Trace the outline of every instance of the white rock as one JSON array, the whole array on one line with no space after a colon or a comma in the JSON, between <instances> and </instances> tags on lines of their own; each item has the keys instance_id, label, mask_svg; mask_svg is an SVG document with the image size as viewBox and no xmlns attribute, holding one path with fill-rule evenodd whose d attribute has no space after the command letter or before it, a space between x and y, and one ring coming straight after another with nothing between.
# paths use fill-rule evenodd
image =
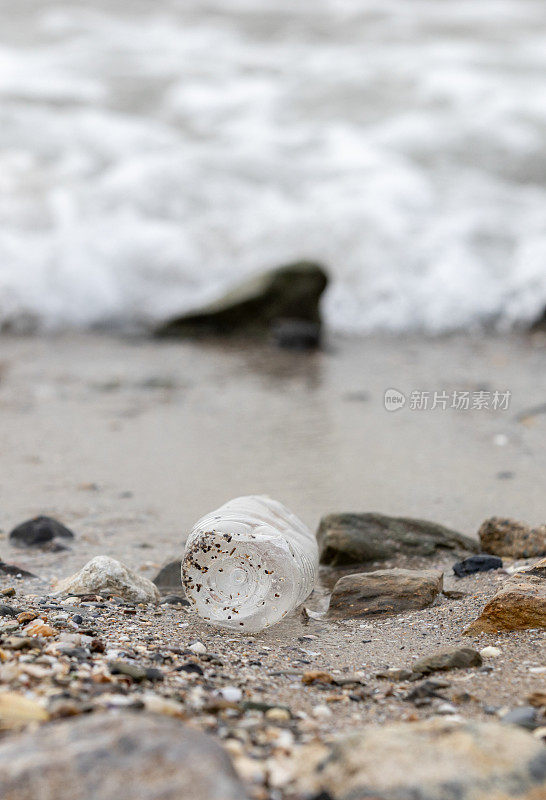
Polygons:
<instances>
[{"instance_id":1,"label":"white rock","mask_svg":"<svg viewBox=\"0 0 546 800\"><path fill-rule=\"evenodd\" d=\"M235 703L240 701L242 697L242 690L234 686L226 686L218 690L218 695L228 702L233 702Z\"/></svg>"},{"instance_id":2,"label":"white rock","mask_svg":"<svg viewBox=\"0 0 546 800\"><path fill-rule=\"evenodd\" d=\"M498 658L501 654L501 649L494 646L486 646L480 650L480 655L483 659L492 658Z\"/></svg>"},{"instance_id":3,"label":"white rock","mask_svg":"<svg viewBox=\"0 0 546 800\"><path fill-rule=\"evenodd\" d=\"M157 587L148 579L135 573L120 562L107 556L103 555L94 558L84 565L80 571L58 583L54 594L58 595L63 594L93 594L103 591L111 592L131 602L156 602L160 596Z\"/></svg>"},{"instance_id":4,"label":"white rock","mask_svg":"<svg viewBox=\"0 0 546 800\"><path fill-rule=\"evenodd\" d=\"M448 703L444 703L439 705L437 709L437 713L443 715L449 715L456 714L457 710L452 704Z\"/></svg>"},{"instance_id":5,"label":"white rock","mask_svg":"<svg viewBox=\"0 0 546 800\"><path fill-rule=\"evenodd\" d=\"M207 653L205 645L201 642L197 641L190 644L188 649L197 654L203 654Z\"/></svg>"},{"instance_id":6,"label":"white rock","mask_svg":"<svg viewBox=\"0 0 546 800\"><path fill-rule=\"evenodd\" d=\"M313 707L312 711L314 718L326 718L332 716L332 711L328 706L321 704Z\"/></svg>"}]
</instances>

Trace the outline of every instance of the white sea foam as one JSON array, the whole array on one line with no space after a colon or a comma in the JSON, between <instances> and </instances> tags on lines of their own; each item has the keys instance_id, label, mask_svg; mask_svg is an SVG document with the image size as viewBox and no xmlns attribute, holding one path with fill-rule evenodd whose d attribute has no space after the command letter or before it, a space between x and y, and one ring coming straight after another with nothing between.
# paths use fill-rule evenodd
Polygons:
<instances>
[{"instance_id":1,"label":"white sea foam","mask_svg":"<svg viewBox=\"0 0 546 800\"><path fill-rule=\"evenodd\" d=\"M346 331L423 329L437 331L492 322L502 327L535 319L546 305L546 8L542 0L276 0L93 0L58 3L0 1L0 323L36 320L43 326L147 323L201 302L243 274L303 257L326 263L334 277L323 307L331 327Z\"/></svg>"}]
</instances>

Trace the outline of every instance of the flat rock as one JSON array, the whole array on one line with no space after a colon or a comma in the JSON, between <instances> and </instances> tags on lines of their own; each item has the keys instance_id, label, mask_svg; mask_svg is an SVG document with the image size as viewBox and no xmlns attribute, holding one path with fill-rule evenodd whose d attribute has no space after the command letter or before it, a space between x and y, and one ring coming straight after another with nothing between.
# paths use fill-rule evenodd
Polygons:
<instances>
[{"instance_id":1,"label":"flat rock","mask_svg":"<svg viewBox=\"0 0 546 800\"><path fill-rule=\"evenodd\" d=\"M478 551L478 542L462 534L435 523L424 520L392 517L376 513L344 513L328 515L321 520L317 534L321 564L333 566L341 566L387 559L399 554L422 556L434 556L439 551L448 550L463 554Z\"/></svg>"},{"instance_id":2,"label":"flat rock","mask_svg":"<svg viewBox=\"0 0 546 800\"><path fill-rule=\"evenodd\" d=\"M40 547L49 543L58 538L65 539L74 539L74 533L61 523L54 519L46 516L37 516L18 525L10 532L9 537L10 543L17 546L32 547Z\"/></svg>"},{"instance_id":3,"label":"flat rock","mask_svg":"<svg viewBox=\"0 0 546 800\"><path fill-rule=\"evenodd\" d=\"M483 632L493 632L505 630L517 630L533 628L546 629L546 558L530 567L513 574L487 604L478 618L470 624L465 633L471 635Z\"/></svg>"},{"instance_id":4,"label":"flat rock","mask_svg":"<svg viewBox=\"0 0 546 800\"><path fill-rule=\"evenodd\" d=\"M330 599L328 617L335 619L356 618L386 614L395 614L406 610L421 609L430 605L438 593L442 591L443 573L433 570L420 570L390 569L344 576L337 581Z\"/></svg>"},{"instance_id":5,"label":"flat rock","mask_svg":"<svg viewBox=\"0 0 546 800\"><path fill-rule=\"evenodd\" d=\"M260 273L249 278L208 305L169 320L157 327L154 334L161 337L184 337L223 336L235 334L248 334L259 337L270 334L275 324L288 319L293 326L298 321L320 324L319 298L327 285L328 279L325 270L315 263L300 262Z\"/></svg>"},{"instance_id":6,"label":"flat rock","mask_svg":"<svg viewBox=\"0 0 546 800\"><path fill-rule=\"evenodd\" d=\"M80 571L58 583L54 595L79 595L96 594L100 592L109 592L131 602L156 602L160 596L157 587L148 579L135 573L120 562L105 555L101 555L94 558L84 565Z\"/></svg>"},{"instance_id":7,"label":"flat rock","mask_svg":"<svg viewBox=\"0 0 546 800\"><path fill-rule=\"evenodd\" d=\"M507 800L516 797L520 800L538 800L546 795L546 748L527 731L497 722L470 722L462 724L447 719L366 727L347 736L338 738L329 744L309 744L298 752L295 758L295 796L344 800L464 800Z\"/></svg>"},{"instance_id":8,"label":"flat rock","mask_svg":"<svg viewBox=\"0 0 546 800\"><path fill-rule=\"evenodd\" d=\"M467 558L458 562L453 565L453 571L457 577L463 577L470 574L499 569L503 567L502 559L496 556L485 554L478 554Z\"/></svg>"},{"instance_id":9,"label":"flat rock","mask_svg":"<svg viewBox=\"0 0 546 800\"><path fill-rule=\"evenodd\" d=\"M414 673L427 674L437 671L443 671L478 666L482 666L482 658L479 652L469 647L464 647L444 651L423 657L414 663L412 667Z\"/></svg>"},{"instance_id":10,"label":"flat rock","mask_svg":"<svg viewBox=\"0 0 546 800\"><path fill-rule=\"evenodd\" d=\"M59 800L158 800L244 800L247 796L235 775L227 755L212 739L196 730L187 728L176 719L144 713L125 713L93 714L54 724L5 740L0 745L0 797L4 800L34 800L38 797Z\"/></svg>"},{"instance_id":11,"label":"flat rock","mask_svg":"<svg viewBox=\"0 0 546 800\"><path fill-rule=\"evenodd\" d=\"M507 518L493 517L483 522L478 532L482 550L487 553L503 557L522 558L528 558L546 556L546 525L532 528L522 523Z\"/></svg>"}]
</instances>

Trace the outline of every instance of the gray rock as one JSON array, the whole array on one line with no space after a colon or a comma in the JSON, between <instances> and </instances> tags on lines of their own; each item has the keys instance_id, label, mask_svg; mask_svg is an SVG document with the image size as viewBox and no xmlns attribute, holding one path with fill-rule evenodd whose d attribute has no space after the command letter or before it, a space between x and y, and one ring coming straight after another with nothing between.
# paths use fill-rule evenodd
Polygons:
<instances>
[{"instance_id":1,"label":"gray rock","mask_svg":"<svg viewBox=\"0 0 546 800\"><path fill-rule=\"evenodd\" d=\"M80 571L58 583L54 595L74 595L97 594L101 592L111 593L131 602L156 602L159 598L159 593L156 585L146 578L135 573L120 562L107 556L103 555L94 558L85 564Z\"/></svg>"},{"instance_id":2,"label":"gray rock","mask_svg":"<svg viewBox=\"0 0 546 800\"><path fill-rule=\"evenodd\" d=\"M95 714L48 725L32 732L19 735L0 743L0 797L4 800L35 800L39 798L61 800L178 800L245 800L247 794L236 777L227 755L212 739L196 730L187 728L177 720L144 713Z\"/></svg>"},{"instance_id":3,"label":"gray rock","mask_svg":"<svg viewBox=\"0 0 546 800\"><path fill-rule=\"evenodd\" d=\"M457 532L432 522L416 519L391 517L375 513L345 513L328 515L321 520L317 535L319 546L321 563L333 566L341 566L388 559L398 554L424 556L434 556L438 551L477 552L479 548L477 541Z\"/></svg>"},{"instance_id":4,"label":"gray rock","mask_svg":"<svg viewBox=\"0 0 546 800\"><path fill-rule=\"evenodd\" d=\"M284 319L320 323L319 301L328 281L325 271L317 263L301 262L268 271L251 277L209 305L186 314L181 315L158 326L155 331L156 336L167 337L223 336L234 334L248 334L260 337L270 333L274 323Z\"/></svg>"},{"instance_id":5,"label":"gray rock","mask_svg":"<svg viewBox=\"0 0 546 800\"><path fill-rule=\"evenodd\" d=\"M508 724L514 724L529 730L534 730L539 726L537 709L532 706L521 706L510 711L502 717L502 722Z\"/></svg>"},{"instance_id":6,"label":"gray rock","mask_svg":"<svg viewBox=\"0 0 546 800\"><path fill-rule=\"evenodd\" d=\"M546 796L546 748L526 731L493 721L460 723L446 718L410 724L372 725L326 744L317 743L309 744L298 752L294 796L346 800L477 800L509 799L534 800Z\"/></svg>"},{"instance_id":7,"label":"gray rock","mask_svg":"<svg viewBox=\"0 0 546 800\"><path fill-rule=\"evenodd\" d=\"M482 665L482 659L479 652L469 647L465 647L445 651L421 658L413 664L412 668L415 673L426 674L437 671L442 671L454 669L465 668Z\"/></svg>"},{"instance_id":8,"label":"gray rock","mask_svg":"<svg viewBox=\"0 0 546 800\"><path fill-rule=\"evenodd\" d=\"M431 604L438 593L442 591L443 573L433 570L420 570L392 569L344 576L337 581L330 599L328 616L335 619L356 618L386 614L394 614L408 610L425 608Z\"/></svg>"},{"instance_id":9,"label":"gray rock","mask_svg":"<svg viewBox=\"0 0 546 800\"><path fill-rule=\"evenodd\" d=\"M162 594L177 594L186 597L181 580L181 559L176 559L169 562L163 566L152 580Z\"/></svg>"},{"instance_id":10,"label":"gray rock","mask_svg":"<svg viewBox=\"0 0 546 800\"><path fill-rule=\"evenodd\" d=\"M410 679L413 675L412 671L406 669L400 668L396 668L392 667L376 673L376 677L382 679L398 682L401 681L406 681Z\"/></svg>"}]
</instances>

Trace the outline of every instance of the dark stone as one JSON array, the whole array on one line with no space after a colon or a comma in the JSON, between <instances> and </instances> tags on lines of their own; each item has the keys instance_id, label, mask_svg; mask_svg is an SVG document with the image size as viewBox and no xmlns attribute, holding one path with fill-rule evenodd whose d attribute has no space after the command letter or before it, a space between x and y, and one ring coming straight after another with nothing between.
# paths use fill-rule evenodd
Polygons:
<instances>
[{"instance_id":1,"label":"dark stone","mask_svg":"<svg viewBox=\"0 0 546 800\"><path fill-rule=\"evenodd\" d=\"M317 535L321 563L332 566L341 566L387 559L399 554L422 556L433 556L439 551L450 550L460 552L477 552L478 542L462 534L435 523L423 520L391 517L375 513L343 513L328 515L321 520Z\"/></svg>"},{"instance_id":2,"label":"dark stone","mask_svg":"<svg viewBox=\"0 0 546 800\"><path fill-rule=\"evenodd\" d=\"M435 698L444 700L448 699L439 690L449 687L449 683L445 681L439 681L432 679L429 680L426 680L414 687L404 698L406 701L413 702L422 700Z\"/></svg>"},{"instance_id":3,"label":"dark stone","mask_svg":"<svg viewBox=\"0 0 546 800\"><path fill-rule=\"evenodd\" d=\"M189 337L238 335L242 334L262 337L270 333L274 323L283 319L298 320L320 324L319 301L328 281L326 273L319 265L308 262L300 262L252 276L209 305L160 324L154 332L159 337Z\"/></svg>"},{"instance_id":4,"label":"dark stone","mask_svg":"<svg viewBox=\"0 0 546 800\"><path fill-rule=\"evenodd\" d=\"M461 577L478 572L482 572L499 569L503 567L502 559L498 557L485 554L479 554L467 558L454 564L453 571L458 577Z\"/></svg>"},{"instance_id":5,"label":"dark stone","mask_svg":"<svg viewBox=\"0 0 546 800\"><path fill-rule=\"evenodd\" d=\"M54 519L46 516L38 516L33 519L25 521L13 529L9 535L9 539L12 544L17 546L36 547L42 546L58 537L68 539L73 539L74 535L72 531L67 528L61 523Z\"/></svg>"},{"instance_id":6,"label":"dark stone","mask_svg":"<svg viewBox=\"0 0 546 800\"><path fill-rule=\"evenodd\" d=\"M185 595L181 580L181 559L177 559L169 562L165 566L164 565L153 579L153 583L157 586L161 594L170 595L175 594L184 598Z\"/></svg>"},{"instance_id":7,"label":"dark stone","mask_svg":"<svg viewBox=\"0 0 546 800\"><path fill-rule=\"evenodd\" d=\"M144 712L129 711L89 714L45 725L37 730L3 739L0 745L0 796L5 800L35 800L39 797L60 800L134 800L245 800L248 795L236 776L227 753L212 739L197 730L187 728L178 720Z\"/></svg>"},{"instance_id":8,"label":"dark stone","mask_svg":"<svg viewBox=\"0 0 546 800\"><path fill-rule=\"evenodd\" d=\"M305 351L319 348L321 341L321 327L319 323L302 320L284 319L274 323L272 330L272 337L275 344L282 349L301 351Z\"/></svg>"},{"instance_id":9,"label":"dark stone","mask_svg":"<svg viewBox=\"0 0 546 800\"><path fill-rule=\"evenodd\" d=\"M36 575L17 566L13 565L0 561L0 573L16 577L27 578L37 578Z\"/></svg>"},{"instance_id":10,"label":"dark stone","mask_svg":"<svg viewBox=\"0 0 546 800\"><path fill-rule=\"evenodd\" d=\"M18 612L10 606L6 604L1 604L0 602L0 616L16 617Z\"/></svg>"},{"instance_id":11,"label":"dark stone","mask_svg":"<svg viewBox=\"0 0 546 800\"><path fill-rule=\"evenodd\" d=\"M441 671L453 669L465 668L482 665L482 659L479 652L469 647L463 647L426 656L420 659L413 664L412 668L415 673L426 674L436 671Z\"/></svg>"},{"instance_id":12,"label":"dark stone","mask_svg":"<svg viewBox=\"0 0 546 800\"><path fill-rule=\"evenodd\" d=\"M192 673L200 675L205 674L201 666L193 662L190 662L179 666L175 668L175 671L179 671L183 672Z\"/></svg>"}]
</instances>

